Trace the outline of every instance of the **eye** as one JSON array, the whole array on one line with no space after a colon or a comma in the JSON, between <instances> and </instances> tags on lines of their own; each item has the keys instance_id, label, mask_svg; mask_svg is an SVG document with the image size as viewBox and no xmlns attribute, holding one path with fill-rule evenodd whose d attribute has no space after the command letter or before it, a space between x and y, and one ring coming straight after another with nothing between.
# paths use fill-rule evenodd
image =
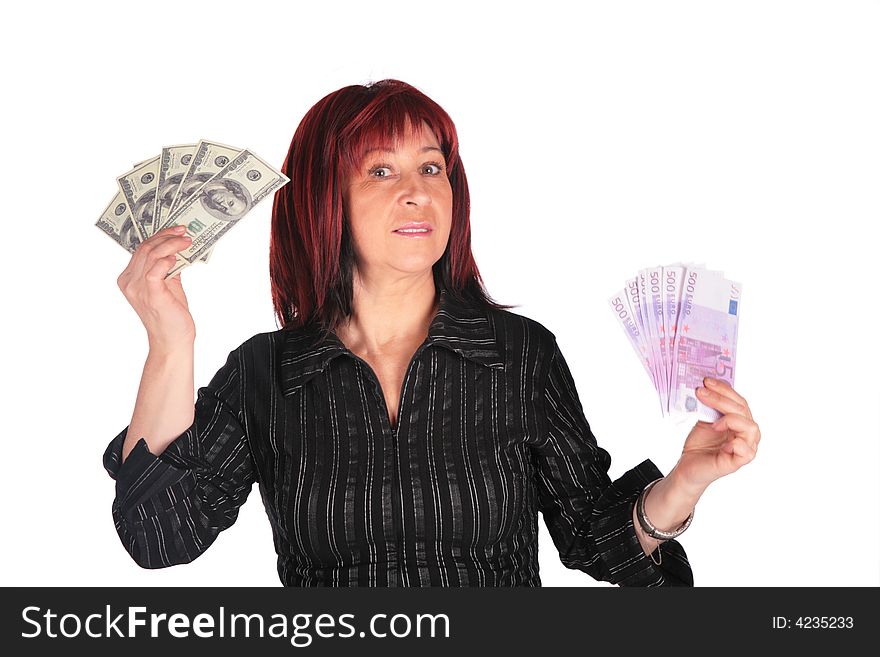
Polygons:
<instances>
[{"instance_id":1,"label":"eye","mask_svg":"<svg viewBox=\"0 0 880 657\"><path fill-rule=\"evenodd\" d=\"M432 168L436 171L432 175L436 176L441 174L443 171L443 165L439 163L435 162L425 163L424 167L428 168Z\"/></svg>"},{"instance_id":2,"label":"eye","mask_svg":"<svg viewBox=\"0 0 880 657\"><path fill-rule=\"evenodd\" d=\"M375 175L387 169L390 172L391 167L387 165L377 165L369 170L368 175L371 177L384 178L391 174L390 173L386 173L382 175Z\"/></svg>"}]
</instances>

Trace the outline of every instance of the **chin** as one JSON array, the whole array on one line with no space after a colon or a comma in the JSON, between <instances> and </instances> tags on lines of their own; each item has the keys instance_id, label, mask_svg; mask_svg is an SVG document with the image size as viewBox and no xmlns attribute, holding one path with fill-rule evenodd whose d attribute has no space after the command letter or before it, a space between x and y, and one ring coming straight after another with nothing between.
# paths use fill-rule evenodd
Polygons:
<instances>
[{"instance_id":1,"label":"chin","mask_svg":"<svg viewBox=\"0 0 880 657\"><path fill-rule=\"evenodd\" d=\"M416 257L400 258L396 260L395 267L399 270L415 274L426 271L430 272L436 262L442 257L442 253L433 258L423 257L424 256Z\"/></svg>"}]
</instances>

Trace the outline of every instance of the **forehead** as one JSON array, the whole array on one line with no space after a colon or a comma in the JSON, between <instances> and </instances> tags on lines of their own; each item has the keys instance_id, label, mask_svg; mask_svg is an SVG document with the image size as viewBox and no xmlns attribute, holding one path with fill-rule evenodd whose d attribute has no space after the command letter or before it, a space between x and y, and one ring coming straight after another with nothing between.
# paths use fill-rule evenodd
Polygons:
<instances>
[{"instance_id":1,"label":"forehead","mask_svg":"<svg viewBox=\"0 0 880 657\"><path fill-rule=\"evenodd\" d=\"M439 141L431 128L423 121L419 124L413 124L408 119L403 127L389 126L382 130L371 131L362 137L358 154L362 157L374 152L391 152L406 149L417 149L421 152L433 151L441 151Z\"/></svg>"}]
</instances>

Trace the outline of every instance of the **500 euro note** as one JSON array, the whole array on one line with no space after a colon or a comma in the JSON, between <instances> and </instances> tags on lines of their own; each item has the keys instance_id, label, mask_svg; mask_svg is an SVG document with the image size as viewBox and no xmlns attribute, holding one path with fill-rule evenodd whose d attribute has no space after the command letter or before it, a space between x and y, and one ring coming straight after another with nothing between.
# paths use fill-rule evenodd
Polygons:
<instances>
[{"instance_id":1,"label":"500 euro note","mask_svg":"<svg viewBox=\"0 0 880 657\"><path fill-rule=\"evenodd\" d=\"M657 389L659 389L655 372L656 360L649 346L649 337L646 326L642 309L643 304L642 301L643 297L640 293L640 278L637 276L626 281L625 291L627 300L632 317L639 329L638 339L640 352L644 355L645 361L652 381Z\"/></svg>"},{"instance_id":2,"label":"500 euro note","mask_svg":"<svg viewBox=\"0 0 880 657\"><path fill-rule=\"evenodd\" d=\"M687 413L697 412L698 419L712 422L721 417L721 413L703 404L695 397L695 388L703 385L703 377L721 378L733 387L734 383L741 283L725 279L719 272L688 268L685 275L679 321L674 347L675 361L671 410Z\"/></svg>"},{"instance_id":3,"label":"500 euro note","mask_svg":"<svg viewBox=\"0 0 880 657\"><path fill-rule=\"evenodd\" d=\"M695 388L703 385L703 377L723 379L733 386L734 379L741 287L739 283L725 279L722 272L708 270L692 263L676 263L666 266L641 269L635 278L628 279L624 288L607 301L657 391L663 415L685 415L708 421L715 421L721 414L698 401L695 395Z\"/></svg>"},{"instance_id":4,"label":"500 euro note","mask_svg":"<svg viewBox=\"0 0 880 657\"><path fill-rule=\"evenodd\" d=\"M654 267L645 270L648 330L654 350L657 355L657 378L660 384L659 392L663 408L669 409L669 392L670 388L667 363L669 362L670 354L667 348L662 288L661 284L662 274L662 267Z\"/></svg>"},{"instance_id":5,"label":"500 euro note","mask_svg":"<svg viewBox=\"0 0 880 657\"><path fill-rule=\"evenodd\" d=\"M632 309L627 296L628 289L624 288L610 298L608 302L617 319L627 336L642 365L650 377L654 380L651 355L649 354L641 323Z\"/></svg>"},{"instance_id":6,"label":"500 euro note","mask_svg":"<svg viewBox=\"0 0 880 657\"><path fill-rule=\"evenodd\" d=\"M669 352L665 364L671 400L671 392L674 388L672 384L674 366L675 362L673 357L674 342L678 327L678 315L680 307L680 297L682 289L682 282L685 270L683 266L673 265L661 267L662 309L664 321L665 333L661 339L665 349Z\"/></svg>"}]
</instances>

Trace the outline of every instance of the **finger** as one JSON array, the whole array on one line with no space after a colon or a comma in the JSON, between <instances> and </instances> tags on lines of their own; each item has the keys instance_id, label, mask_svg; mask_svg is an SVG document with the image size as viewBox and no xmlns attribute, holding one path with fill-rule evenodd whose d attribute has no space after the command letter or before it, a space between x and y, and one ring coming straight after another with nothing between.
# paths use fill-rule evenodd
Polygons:
<instances>
[{"instance_id":1,"label":"finger","mask_svg":"<svg viewBox=\"0 0 880 657\"><path fill-rule=\"evenodd\" d=\"M159 236L165 234L181 234L186 231L186 226L182 225L171 225L159 231L152 236L151 237Z\"/></svg>"},{"instance_id":2,"label":"finger","mask_svg":"<svg viewBox=\"0 0 880 657\"><path fill-rule=\"evenodd\" d=\"M177 261L176 253L159 259L147 270L145 277L147 281L154 284L158 283L161 284L170 270L174 267Z\"/></svg>"},{"instance_id":3,"label":"finger","mask_svg":"<svg viewBox=\"0 0 880 657\"><path fill-rule=\"evenodd\" d=\"M160 243L170 238L173 238L185 234L185 226L171 226L157 232L142 242L136 249L144 249L148 251L153 248L156 244Z\"/></svg>"},{"instance_id":4,"label":"finger","mask_svg":"<svg viewBox=\"0 0 880 657\"><path fill-rule=\"evenodd\" d=\"M733 389L731 385L724 380L710 377L705 377L703 381L706 386L711 390L721 395L729 397L748 411L744 414L751 419L752 415L747 400Z\"/></svg>"},{"instance_id":5,"label":"finger","mask_svg":"<svg viewBox=\"0 0 880 657\"><path fill-rule=\"evenodd\" d=\"M709 377L705 377L703 381L711 390L728 397L741 404L747 407L748 405L747 401L731 387L729 383L721 379Z\"/></svg>"},{"instance_id":6,"label":"finger","mask_svg":"<svg viewBox=\"0 0 880 657\"><path fill-rule=\"evenodd\" d=\"M183 268L177 270L174 274L170 275L170 276L166 274L165 280L170 284L176 283L181 285L182 290L182 284L180 279L181 273L182 275ZM183 303L187 310L189 310L187 303Z\"/></svg>"},{"instance_id":7,"label":"finger","mask_svg":"<svg viewBox=\"0 0 880 657\"><path fill-rule=\"evenodd\" d=\"M735 413L748 416L748 408L729 397L704 387L696 387L696 392L698 400L708 406L724 413Z\"/></svg>"},{"instance_id":8,"label":"finger","mask_svg":"<svg viewBox=\"0 0 880 657\"><path fill-rule=\"evenodd\" d=\"M149 251L144 254L146 261L145 268L149 269L155 260L160 259L184 250L190 246L192 241L190 237L185 235L183 236L173 235L157 243Z\"/></svg>"},{"instance_id":9,"label":"finger","mask_svg":"<svg viewBox=\"0 0 880 657\"><path fill-rule=\"evenodd\" d=\"M756 450L751 447L746 440L740 437L734 437L722 446L723 451L732 455L733 457L742 462L740 465L752 461L756 455Z\"/></svg>"},{"instance_id":10,"label":"finger","mask_svg":"<svg viewBox=\"0 0 880 657\"><path fill-rule=\"evenodd\" d=\"M739 414L733 413L728 413L712 424L712 428L717 431L724 431L729 430L733 431L736 436L744 439L750 447L756 451L760 438L760 430L757 424L751 419Z\"/></svg>"},{"instance_id":11,"label":"finger","mask_svg":"<svg viewBox=\"0 0 880 657\"><path fill-rule=\"evenodd\" d=\"M181 229L185 230L184 226L171 226L156 233L138 245L126 267L117 279L117 285L126 295L126 289L134 282L146 277L152 276L151 271L158 261L171 255L188 248L191 244L191 238L187 235L181 233Z\"/></svg>"}]
</instances>

